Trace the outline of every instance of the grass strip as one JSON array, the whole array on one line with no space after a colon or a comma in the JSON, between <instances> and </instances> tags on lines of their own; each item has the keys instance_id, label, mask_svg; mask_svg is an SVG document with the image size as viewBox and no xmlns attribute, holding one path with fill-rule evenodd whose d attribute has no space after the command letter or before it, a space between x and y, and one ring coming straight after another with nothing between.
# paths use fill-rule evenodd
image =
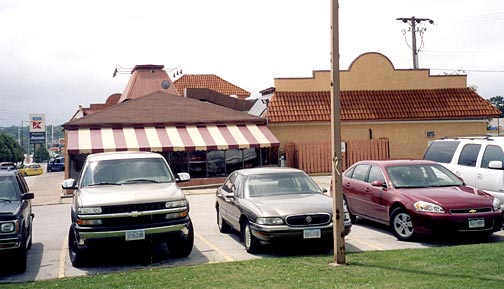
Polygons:
<instances>
[{"instance_id":1,"label":"grass strip","mask_svg":"<svg viewBox=\"0 0 504 289\"><path fill-rule=\"evenodd\" d=\"M368 251L360 253L346 254L347 266L329 266L333 259L333 255L303 256L255 259L246 261L174 267L150 267L141 270L81 277L23 283L3 284L0 288L122 288L199 288L363 288L412 288L416 289L429 288L504 288L504 243L493 243L491 244L476 244L447 247L382 251Z\"/></svg>"}]
</instances>

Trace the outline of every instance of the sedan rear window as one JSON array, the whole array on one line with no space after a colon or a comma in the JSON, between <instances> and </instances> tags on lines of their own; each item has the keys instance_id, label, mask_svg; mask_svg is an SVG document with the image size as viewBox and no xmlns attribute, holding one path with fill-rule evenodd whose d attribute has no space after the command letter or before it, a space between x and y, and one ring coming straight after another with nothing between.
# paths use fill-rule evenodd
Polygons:
<instances>
[{"instance_id":1,"label":"sedan rear window","mask_svg":"<svg viewBox=\"0 0 504 289\"><path fill-rule=\"evenodd\" d=\"M370 165L357 165L354 170L352 177L354 179L362 181L366 181L366 180Z\"/></svg>"}]
</instances>

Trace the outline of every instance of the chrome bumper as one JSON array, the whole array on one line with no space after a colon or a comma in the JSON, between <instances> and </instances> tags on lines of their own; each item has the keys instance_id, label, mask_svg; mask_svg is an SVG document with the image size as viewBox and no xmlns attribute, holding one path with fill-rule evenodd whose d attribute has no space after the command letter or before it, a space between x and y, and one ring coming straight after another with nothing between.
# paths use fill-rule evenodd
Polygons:
<instances>
[{"instance_id":1,"label":"chrome bumper","mask_svg":"<svg viewBox=\"0 0 504 289\"><path fill-rule=\"evenodd\" d=\"M119 238L125 238L126 232L129 230L120 230L116 231L97 231L91 232L81 231L77 231L79 238L79 245L84 245L86 240L98 239ZM147 228L143 229L146 236L151 235L167 233L179 231L186 235L187 235L189 231L186 224L176 224L178 225L164 226L163 227Z\"/></svg>"},{"instance_id":2,"label":"chrome bumper","mask_svg":"<svg viewBox=\"0 0 504 289\"><path fill-rule=\"evenodd\" d=\"M251 229L258 231L267 233L284 232L301 232L306 229L322 229L320 230L328 229L332 229L333 227L332 221L331 223L325 225L317 226L303 226L295 227L284 225L260 225L256 223L250 223L251 227Z\"/></svg>"},{"instance_id":3,"label":"chrome bumper","mask_svg":"<svg viewBox=\"0 0 504 289\"><path fill-rule=\"evenodd\" d=\"M327 236L328 233L333 231L333 222L325 225L315 226L303 226L295 227L284 225L276 225L272 226L260 225L256 223L250 223L251 230L253 235L258 238L264 241L268 241L272 239L300 236L302 236L304 230L315 229L320 229L323 236ZM345 236L349 234L351 230L352 224L350 223L345 223L344 226L343 233Z\"/></svg>"}]
</instances>

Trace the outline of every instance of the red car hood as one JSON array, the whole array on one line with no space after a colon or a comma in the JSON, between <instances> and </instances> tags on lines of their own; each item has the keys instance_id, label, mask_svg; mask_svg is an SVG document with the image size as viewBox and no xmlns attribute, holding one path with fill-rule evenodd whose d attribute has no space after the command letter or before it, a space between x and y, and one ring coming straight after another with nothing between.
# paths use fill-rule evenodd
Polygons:
<instances>
[{"instance_id":1,"label":"red car hood","mask_svg":"<svg viewBox=\"0 0 504 289\"><path fill-rule=\"evenodd\" d=\"M486 193L471 187L432 187L428 188L398 189L417 199L437 204L445 208L466 208L493 207L493 197Z\"/></svg>"}]
</instances>

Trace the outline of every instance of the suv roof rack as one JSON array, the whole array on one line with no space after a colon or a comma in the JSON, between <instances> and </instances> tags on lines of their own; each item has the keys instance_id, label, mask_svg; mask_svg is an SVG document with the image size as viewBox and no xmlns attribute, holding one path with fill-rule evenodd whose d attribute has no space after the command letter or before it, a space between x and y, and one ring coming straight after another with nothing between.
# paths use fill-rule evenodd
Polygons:
<instances>
[{"instance_id":1,"label":"suv roof rack","mask_svg":"<svg viewBox=\"0 0 504 289\"><path fill-rule=\"evenodd\" d=\"M499 139L504 137L502 137L489 135L484 135L486 136L460 136L450 137L446 136L441 138L442 140L449 139L455 139L453 140L461 139L480 140L493 140L499 138Z\"/></svg>"}]
</instances>

